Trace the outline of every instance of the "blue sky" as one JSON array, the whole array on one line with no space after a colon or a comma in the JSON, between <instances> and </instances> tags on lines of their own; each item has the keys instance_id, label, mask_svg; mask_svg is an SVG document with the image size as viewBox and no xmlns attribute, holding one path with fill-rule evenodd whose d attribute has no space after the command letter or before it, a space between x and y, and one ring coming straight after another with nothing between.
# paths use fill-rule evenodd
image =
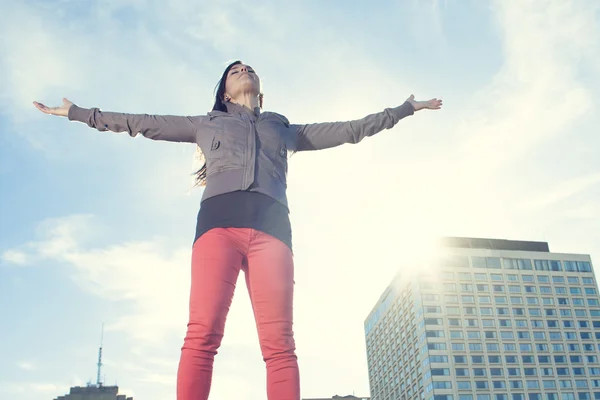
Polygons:
<instances>
[{"instance_id":1,"label":"blue sky","mask_svg":"<svg viewBox=\"0 0 600 400\"><path fill-rule=\"evenodd\" d=\"M105 322L105 383L118 383L125 393L146 400L173 399L177 364L186 322L190 253L201 190L190 191L194 146L159 142L92 130L83 125L40 113L30 103L35 100L57 106L64 95L79 105L113 111L188 115L205 113L210 108L214 86L227 62L240 58L254 67L263 81L266 109L280 112L296 123L354 119L402 103L413 92L418 99L444 98L443 111L423 111L363 143L290 158L289 191L296 255L296 333L304 397L369 392L362 322L398 268L398 260L419 256L421 241L433 235L457 235L550 241L552 251L590 254L595 262L600 258L600 113L600 5L595 1L468 1L402 0L352 6L347 2L281 2L113 0L108 1L28 0L3 4L3 23L0 27L0 213L0 387L0 396L29 400L54 397L94 377L101 323ZM241 283L235 297L221 351L216 360L212 399L264 399L264 371L247 294Z\"/></svg>"}]
</instances>

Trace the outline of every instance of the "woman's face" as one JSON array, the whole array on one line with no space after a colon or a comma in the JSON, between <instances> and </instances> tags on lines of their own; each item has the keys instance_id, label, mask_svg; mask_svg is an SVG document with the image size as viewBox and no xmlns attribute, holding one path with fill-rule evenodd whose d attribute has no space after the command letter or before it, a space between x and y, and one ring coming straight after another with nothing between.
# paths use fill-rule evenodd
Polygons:
<instances>
[{"instance_id":1,"label":"woman's face","mask_svg":"<svg viewBox=\"0 0 600 400\"><path fill-rule=\"evenodd\" d=\"M258 96L260 92L260 80L252 68L252 67L242 64L238 64L231 68L226 79L225 96L234 99L239 97L245 94L249 94L253 96Z\"/></svg>"}]
</instances>

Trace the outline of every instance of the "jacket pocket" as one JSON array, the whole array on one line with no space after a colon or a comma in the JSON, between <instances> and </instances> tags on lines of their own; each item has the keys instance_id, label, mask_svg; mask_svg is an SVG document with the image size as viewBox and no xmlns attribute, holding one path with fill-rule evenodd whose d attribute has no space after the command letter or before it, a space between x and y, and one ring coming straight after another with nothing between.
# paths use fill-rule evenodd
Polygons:
<instances>
[{"instance_id":1,"label":"jacket pocket","mask_svg":"<svg viewBox=\"0 0 600 400\"><path fill-rule=\"evenodd\" d=\"M223 157L223 151L224 147L222 142L223 140L223 131L217 131L213 136L210 147L209 155L208 153L207 158L210 159L215 160Z\"/></svg>"}]
</instances>

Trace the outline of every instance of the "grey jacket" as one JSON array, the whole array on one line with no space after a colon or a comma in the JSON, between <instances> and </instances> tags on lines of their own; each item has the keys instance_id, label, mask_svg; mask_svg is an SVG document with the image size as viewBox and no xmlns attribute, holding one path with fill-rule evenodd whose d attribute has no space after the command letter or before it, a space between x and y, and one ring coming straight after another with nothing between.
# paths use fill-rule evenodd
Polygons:
<instances>
[{"instance_id":1,"label":"grey jacket","mask_svg":"<svg viewBox=\"0 0 600 400\"><path fill-rule=\"evenodd\" d=\"M292 125L285 116L271 112L260 112L259 108L253 112L245 107L227 102L228 112L214 111L198 116L181 116L134 114L103 112L97 108L87 109L72 105L67 118L84 123L100 131L126 132L134 138L139 132L148 139L176 142L196 143L205 154L207 170L206 186L202 200L218 195L239 190L250 190L268 195L288 207L286 194L288 165L287 160L288 151L295 152L330 148L347 143L356 143L385 129L390 129L403 118L414 114L414 109L408 101L398 107L390 108L354 121Z\"/></svg>"}]
</instances>

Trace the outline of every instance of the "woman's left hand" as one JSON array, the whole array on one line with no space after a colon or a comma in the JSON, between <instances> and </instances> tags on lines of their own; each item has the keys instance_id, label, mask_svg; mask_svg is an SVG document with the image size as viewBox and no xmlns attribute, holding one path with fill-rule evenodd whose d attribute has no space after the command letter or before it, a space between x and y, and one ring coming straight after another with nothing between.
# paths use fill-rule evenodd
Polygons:
<instances>
[{"instance_id":1,"label":"woman's left hand","mask_svg":"<svg viewBox=\"0 0 600 400\"><path fill-rule=\"evenodd\" d=\"M427 109L436 110L441 108L442 104L442 100L440 99L436 99L436 98L426 101L415 101L414 96L415 95L411 95L407 100L413 107L415 111L418 111L422 109Z\"/></svg>"}]
</instances>

